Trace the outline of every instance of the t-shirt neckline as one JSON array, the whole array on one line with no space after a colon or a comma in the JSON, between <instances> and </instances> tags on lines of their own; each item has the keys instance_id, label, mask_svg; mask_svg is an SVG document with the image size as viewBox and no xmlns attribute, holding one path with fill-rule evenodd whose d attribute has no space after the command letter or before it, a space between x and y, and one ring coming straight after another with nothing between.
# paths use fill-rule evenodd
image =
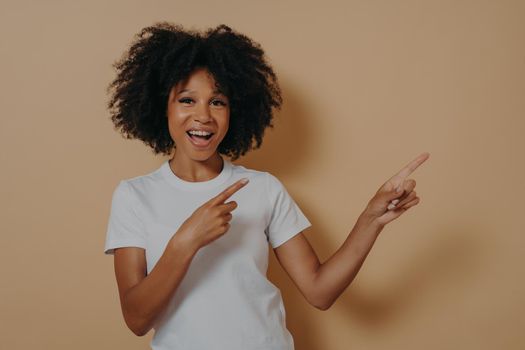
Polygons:
<instances>
[{"instance_id":1,"label":"t-shirt neckline","mask_svg":"<svg viewBox=\"0 0 525 350\"><path fill-rule=\"evenodd\" d=\"M167 182L171 185L177 188L190 191L197 191L208 190L216 187L222 184L231 176L232 170L232 165L230 161L222 157L223 161L223 167L220 173L215 177L209 180L196 182L192 182L184 180L178 177L171 169L169 163L169 159L167 160L161 165L160 170L161 173Z\"/></svg>"}]
</instances>

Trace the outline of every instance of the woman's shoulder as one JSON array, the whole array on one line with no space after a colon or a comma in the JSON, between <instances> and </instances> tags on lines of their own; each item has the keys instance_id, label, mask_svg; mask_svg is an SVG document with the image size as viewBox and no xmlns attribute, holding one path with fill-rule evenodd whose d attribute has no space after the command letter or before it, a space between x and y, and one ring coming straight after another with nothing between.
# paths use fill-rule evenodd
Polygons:
<instances>
[{"instance_id":1,"label":"woman's shoulder","mask_svg":"<svg viewBox=\"0 0 525 350\"><path fill-rule=\"evenodd\" d=\"M236 164L231 163L232 167L232 171L235 177L238 178L247 177L251 181L253 180L268 181L268 178L274 176L270 172L260 169L256 169L247 167L242 165Z\"/></svg>"},{"instance_id":2,"label":"woman's shoulder","mask_svg":"<svg viewBox=\"0 0 525 350\"><path fill-rule=\"evenodd\" d=\"M237 178L247 177L251 181L255 180L265 186L267 190L272 191L276 190L280 190L284 187L282 183L277 176L276 176L271 172L266 170L249 168L242 165L236 165L232 163L233 171Z\"/></svg>"},{"instance_id":3,"label":"woman's shoulder","mask_svg":"<svg viewBox=\"0 0 525 350\"><path fill-rule=\"evenodd\" d=\"M157 185L161 179L161 168L159 167L144 174L134 176L130 177L122 178L119 182L116 189L117 191L119 190L123 191L125 189L131 193L140 192L147 192L147 190L153 186Z\"/></svg>"}]
</instances>

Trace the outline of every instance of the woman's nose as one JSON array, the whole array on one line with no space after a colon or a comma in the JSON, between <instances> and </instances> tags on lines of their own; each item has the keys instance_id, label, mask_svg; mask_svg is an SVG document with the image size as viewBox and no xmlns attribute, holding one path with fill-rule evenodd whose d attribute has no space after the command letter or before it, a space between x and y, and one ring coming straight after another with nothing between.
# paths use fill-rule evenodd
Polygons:
<instances>
[{"instance_id":1,"label":"woman's nose","mask_svg":"<svg viewBox=\"0 0 525 350\"><path fill-rule=\"evenodd\" d=\"M200 123L205 123L211 120L211 116L210 112L209 107L206 103L205 105L200 105L195 111L194 120L202 122Z\"/></svg>"}]
</instances>

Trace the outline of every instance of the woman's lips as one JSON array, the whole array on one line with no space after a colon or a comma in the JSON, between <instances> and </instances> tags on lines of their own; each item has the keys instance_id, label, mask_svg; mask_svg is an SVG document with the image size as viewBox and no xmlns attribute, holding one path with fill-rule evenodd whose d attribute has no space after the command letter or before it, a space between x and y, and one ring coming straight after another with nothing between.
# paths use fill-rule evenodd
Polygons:
<instances>
[{"instance_id":1,"label":"woman's lips","mask_svg":"<svg viewBox=\"0 0 525 350\"><path fill-rule=\"evenodd\" d=\"M215 134L212 135L209 139L205 139L200 137L192 137L186 133L187 136L194 147L198 149L204 149L208 147L211 143L213 138L214 138Z\"/></svg>"}]
</instances>

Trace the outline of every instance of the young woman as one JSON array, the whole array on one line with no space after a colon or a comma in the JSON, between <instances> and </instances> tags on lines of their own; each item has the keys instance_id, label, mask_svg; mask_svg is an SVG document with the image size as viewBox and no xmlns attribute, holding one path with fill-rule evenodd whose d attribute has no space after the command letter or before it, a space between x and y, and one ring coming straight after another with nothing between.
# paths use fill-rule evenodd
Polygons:
<instances>
[{"instance_id":1,"label":"young woman","mask_svg":"<svg viewBox=\"0 0 525 350\"><path fill-rule=\"evenodd\" d=\"M280 108L282 101L276 77L258 43L224 25L202 32L185 30L180 26L164 22L142 29L128 51L115 65L118 75L108 88L112 96L109 105L113 122L127 138L139 138L157 153L174 154L152 173L120 181L113 194L104 253L113 255L121 306L126 325L139 337L153 328L155 332L151 345L153 349L214 349L243 350L294 349L293 339L286 327L285 311L279 289L267 279L268 245L272 247L280 263L309 303L320 310L328 309L355 277L377 237L385 225L419 202L414 190L415 181L406 177L430 156L423 153L386 182L371 199L344 243L332 257L322 264L302 232L311 225L279 180L270 173L233 164L225 155L234 160L251 149L260 147L265 129L272 126L273 109Z\"/></svg>"}]
</instances>

